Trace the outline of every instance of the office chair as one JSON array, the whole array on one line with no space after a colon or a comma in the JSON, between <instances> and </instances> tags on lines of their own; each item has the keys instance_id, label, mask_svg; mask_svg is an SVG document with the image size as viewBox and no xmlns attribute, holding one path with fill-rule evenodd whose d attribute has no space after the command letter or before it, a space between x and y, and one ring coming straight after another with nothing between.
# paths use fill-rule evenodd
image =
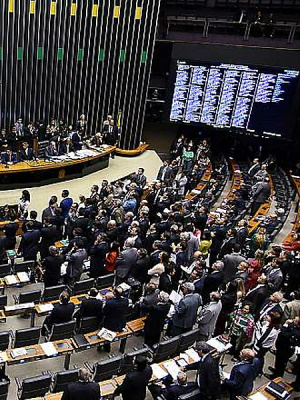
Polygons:
<instances>
[{"instance_id":1,"label":"office chair","mask_svg":"<svg viewBox=\"0 0 300 400\"><path fill-rule=\"evenodd\" d=\"M0 308L2 311L7 304L7 295L0 295Z\"/></svg>"},{"instance_id":2,"label":"office chair","mask_svg":"<svg viewBox=\"0 0 300 400\"><path fill-rule=\"evenodd\" d=\"M15 263L14 266L14 273L17 274L19 272L24 272L28 273L29 270L33 270L35 265L35 261L23 261L25 262Z\"/></svg>"},{"instance_id":3,"label":"office chair","mask_svg":"<svg viewBox=\"0 0 300 400\"><path fill-rule=\"evenodd\" d=\"M11 333L8 331L0 331L0 350L3 351L4 351L10 347L10 341Z\"/></svg>"},{"instance_id":4,"label":"office chair","mask_svg":"<svg viewBox=\"0 0 300 400\"><path fill-rule=\"evenodd\" d=\"M57 285L59 286L55 286L47 287L45 288L42 296L42 300L43 302L57 300L59 299L59 296L62 292L66 288L65 285Z\"/></svg>"},{"instance_id":5,"label":"office chair","mask_svg":"<svg viewBox=\"0 0 300 400\"><path fill-rule=\"evenodd\" d=\"M46 393L50 391L51 381L52 383L52 377L50 373L46 373L41 375L29 378L25 378L22 382L17 378L15 379L17 386L18 391L17 395L19 400L23 400L38 397L43 397Z\"/></svg>"},{"instance_id":6,"label":"office chair","mask_svg":"<svg viewBox=\"0 0 300 400\"><path fill-rule=\"evenodd\" d=\"M6 400L8 395L8 391L10 383L9 381L5 380L1 381L0 382L0 400Z\"/></svg>"},{"instance_id":7,"label":"office chair","mask_svg":"<svg viewBox=\"0 0 300 400\"><path fill-rule=\"evenodd\" d=\"M88 293L91 288L95 285L95 281L93 278L89 278L91 279L84 280L77 282L74 283L73 291L73 295L77 295L85 293Z\"/></svg>"},{"instance_id":8,"label":"office chair","mask_svg":"<svg viewBox=\"0 0 300 400\"><path fill-rule=\"evenodd\" d=\"M73 337L75 329L76 321L74 320L65 323L53 324L52 329L47 336L47 340L50 341L54 341L64 339L68 339L72 337Z\"/></svg>"},{"instance_id":9,"label":"office chair","mask_svg":"<svg viewBox=\"0 0 300 400\"><path fill-rule=\"evenodd\" d=\"M51 392L56 393L64 391L65 387L70 383L77 382L79 378L78 374L79 370L78 369L74 369L72 370L66 370L58 372L54 375L53 380L53 385L51 391Z\"/></svg>"},{"instance_id":10,"label":"office chair","mask_svg":"<svg viewBox=\"0 0 300 400\"><path fill-rule=\"evenodd\" d=\"M184 394L178 397L178 400L199 400L200 396L200 390L198 387L196 390L195 388L192 392L185 394Z\"/></svg>"},{"instance_id":11,"label":"office chair","mask_svg":"<svg viewBox=\"0 0 300 400\"><path fill-rule=\"evenodd\" d=\"M198 340L200 332L200 329L195 329L181 335L181 338L179 346L179 351L182 352L183 352L193 345Z\"/></svg>"},{"instance_id":12,"label":"office chair","mask_svg":"<svg viewBox=\"0 0 300 400\"><path fill-rule=\"evenodd\" d=\"M98 318L96 317L85 317L80 319L78 325L77 329L77 333L83 334L92 332L97 330L98 329L100 324Z\"/></svg>"},{"instance_id":13,"label":"office chair","mask_svg":"<svg viewBox=\"0 0 300 400\"><path fill-rule=\"evenodd\" d=\"M13 348L18 348L33 345L38 344L40 338L41 332L41 327L32 327L34 328L20 329L15 331L15 333L13 343Z\"/></svg>"},{"instance_id":14,"label":"office chair","mask_svg":"<svg viewBox=\"0 0 300 400\"><path fill-rule=\"evenodd\" d=\"M102 276L97 279L96 286L98 290L104 289L112 286L114 282L115 276L114 274L110 274Z\"/></svg>"},{"instance_id":15,"label":"office chair","mask_svg":"<svg viewBox=\"0 0 300 400\"><path fill-rule=\"evenodd\" d=\"M133 369L134 365L134 361L135 357L139 356L143 356L147 358L148 359L152 359L152 354L150 349L146 346L145 347L133 351L128 353L126 353L125 352L123 361L119 374L122 375L129 371Z\"/></svg>"},{"instance_id":16,"label":"office chair","mask_svg":"<svg viewBox=\"0 0 300 400\"><path fill-rule=\"evenodd\" d=\"M34 291L24 292L19 294L19 297L15 295L13 295L13 297L16 305L17 304L21 304L34 302L32 303L39 303L41 298L41 290L36 290Z\"/></svg>"},{"instance_id":17,"label":"office chair","mask_svg":"<svg viewBox=\"0 0 300 400\"><path fill-rule=\"evenodd\" d=\"M1 264L0 267L0 278L4 278L6 275L10 275L11 273L11 266L8 264Z\"/></svg>"},{"instance_id":18,"label":"office chair","mask_svg":"<svg viewBox=\"0 0 300 400\"><path fill-rule=\"evenodd\" d=\"M117 375L121 367L123 360L123 356L117 356L102 360L93 364L93 366L85 362L85 366L90 370L90 372L95 374L93 379L97 382L109 379L113 377L115 375Z\"/></svg>"},{"instance_id":19,"label":"office chair","mask_svg":"<svg viewBox=\"0 0 300 400\"><path fill-rule=\"evenodd\" d=\"M181 338L180 336L175 336L175 337L162 341L153 347L154 353L154 357L153 361L155 362L159 362L171 358L177 354L179 350L179 345Z\"/></svg>"}]
</instances>

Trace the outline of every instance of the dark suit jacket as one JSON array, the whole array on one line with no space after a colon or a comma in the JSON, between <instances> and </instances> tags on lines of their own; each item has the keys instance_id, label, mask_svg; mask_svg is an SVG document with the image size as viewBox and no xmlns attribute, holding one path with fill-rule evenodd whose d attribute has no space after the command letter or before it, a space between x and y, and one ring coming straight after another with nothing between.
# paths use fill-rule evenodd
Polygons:
<instances>
[{"instance_id":1,"label":"dark suit jacket","mask_svg":"<svg viewBox=\"0 0 300 400\"><path fill-rule=\"evenodd\" d=\"M11 157L11 161L10 162L9 157L7 153L5 152L4 151L1 155L1 159L3 164L5 164L9 162L16 163L18 162L17 154L14 152L13 151Z\"/></svg>"},{"instance_id":2,"label":"dark suit jacket","mask_svg":"<svg viewBox=\"0 0 300 400\"><path fill-rule=\"evenodd\" d=\"M203 302L205 303L209 301L209 296L211 292L216 291L217 291L224 278L224 276L222 272L215 272L217 273L212 273L207 276L204 281L203 294L202 293Z\"/></svg>"},{"instance_id":3,"label":"dark suit jacket","mask_svg":"<svg viewBox=\"0 0 300 400\"><path fill-rule=\"evenodd\" d=\"M131 371L127 373L123 382L115 391L114 394L117 395L122 394L123 400L144 400L146 396L146 388L149 382L152 375L152 370L150 366L147 366L144 371Z\"/></svg>"},{"instance_id":4,"label":"dark suit jacket","mask_svg":"<svg viewBox=\"0 0 300 400\"><path fill-rule=\"evenodd\" d=\"M162 178L164 169L166 168L164 179L165 181L169 181L173 176L173 169L171 167L167 166L168 167L162 166L161 166L158 173L157 178L157 180L161 180Z\"/></svg>"},{"instance_id":5,"label":"dark suit jacket","mask_svg":"<svg viewBox=\"0 0 300 400\"><path fill-rule=\"evenodd\" d=\"M243 362L238 364L233 367L230 376L230 378L225 380L224 384L229 390L231 399L235 399L238 395L247 396L251 392L253 387L253 383L257 376L259 372L260 368L260 362L258 358L254 358L253 363Z\"/></svg>"},{"instance_id":6,"label":"dark suit jacket","mask_svg":"<svg viewBox=\"0 0 300 400\"><path fill-rule=\"evenodd\" d=\"M179 395L180 396L191 392L197 388L197 384L193 382L189 382L185 385L181 385L175 384L168 386L162 390L162 394L165 398L167 400L178 400Z\"/></svg>"},{"instance_id":7,"label":"dark suit jacket","mask_svg":"<svg viewBox=\"0 0 300 400\"><path fill-rule=\"evenodd\" d=\"M170 309L170 303L165 304L159 303L156 305L141 305L141 310L149 312L147 318L145 322L145 336L155 337L158 336L158 339L162 331L165 321Z\"/></svg>"},{"instance_id":8,"label":"dark suit jacket","mask_svg":"<svg viewBox=\"0 0 300 400\"><path fill-rule=\"evenodd\" d=\"M109 248L107 242L103 241L97 245L93 245L90 250L91 259L90 260L90 277L96 278L100 276L103 272L105 259L107 252L108 254Z\"/></svg>"},{"instance_id":9,"label":"dark suit jacket","mask_svg":"<svg viewBox=\"0 0 300 400\"><path fill-rule=\"evenodd\" d=\"M120 278L126 278L129 274L131 269L136 262L137 260L137 250L133 248L127 248L121 252L117 258L116 263L116 275Z\"/></svg>"},{"instance_id":10,"label":"dark suit jacket","mask_svg":"<svg viewBox=\"0 0 300 400\"><path fill-rule=\"evenodd\" d=\"M38 242L39 244L40 236L40 231L38 230L32 230L24 233L21 240L20 247L19 247L22 252L24 257L28 260L35 260L39 247Z\"/></svg>"},{"instance_id":11,"label":"dark suit jacket","mask_svg":"<svg viewBox=\"0 0 300 400\"><path fill-rule=\"evenodd\" d=\"M103 323L103 327L112 331L116 332L120 332L125 327L126 323L126 313L128 308L129 302L127 298L120 297L122 298L115 298L107 301L103 309L104 318Z\"/></svg>"},{"instance_id":12,"label":"dark suit jacket","mask_svg":"<svg viewBox=\"0 0 300 400\"><path fill-rule=\"evenodd\" d=\"M44 281L45 287L55 286L58 285L59 280L61 275L61 266L64 260L64 257L60 255L56 256L49 255L42 261L42 265L45 270L44 277Z\"/></svg>"},{"instance_id":13,"label":"dark suit jacket","mask_svg":"<svg viewBox=\"0 0 300 400\"><path fill-rule=\"evenodd\" d=\"M82 301L79 311L76 313L76 317L78 318L93 317L97 317L100 322L102 318L102 308L103 306L102 301L92 297Z\"/></svg>"},{"instance_id":14,"label":"dark suit jacket","mask_svg":"<svg viewBox=\"0 0 300 400\"><path fill-rule=\"evenodd\" d=\"M256 314L257 312L261 307L263 303L267 298L269 296L270 292L268 289L267 285L263 285L256 288L255 288L246 295L245 299L247 302L251 302L253 305L253 314Z\"/></svg>"},{"instance_id":15,"label":"dark suit jacket","mask_svg":"<svg viewBox=\"0 0 300 400\"><path fill-rule=\"evenodd\" d=\"M201 388L201 392L204 396L204 398L211 399L215 399L219 398L221 386L220 381L219 368L219 364L218 359L213 357L209 354L207 354L197 363L191 364L186 367L186 370L198 369L197 379L199 387Z\"/></svg>"},{"instance_id":16,"label":"dark suit jacket","mask_svg":"<svg viewBox=\"0 0 300 400\"><path fill-rule=\"evenodd\" d=\"M65 142L61 142L59 146L59 154L62 155L67 154L68 152L67 146ZM69 148L69 152L74 152L75 150L73 145L70 145Z\"/></svg>"},{"instance_id":17,"label":"dark suit jacket","mask_svg":"<svg viewBox=\"0 0 300 400\"><path fill-rule=\"evenodd\" d=\"M54 308L51 313L46 319L45 323L46 323L48 327L50 327L54 324L63 323L71 321L75 307L73 303L63 304L59 303L54 305Z\"/></svg>"},{"instance_id":18,"label":"dark suit jacket","mask_svg":"<svg viewBox=\"0 0 300 400\"><path fill-rule=\"evenodd\" d=\"M90 382L88 383L79 381L74 383L68 384L65 390L61 399L62 400L82 400L86 399L91 400L99 400L100 398L100 388L99 384L94 382Z\"/></svg>"},{"instance_id":19,"label":"dark suit jacket","mask_svg":"<svg viewBox=\"0 0 300 400\"><path fill-rule=\"evenodd\" d=\"M28 148L28 153L27 155L24 149L21 149L19 153L19 157L20 161L29 160L33 160L34 154L33 155L33 150L32 148Z\"/></svg>"},{"instance_id":20,"label":"dark suit jacket","mask_svg":"<svg viewBox=\"0 0 300 400\"><path fill-rule=\"evenodd\" d=\"M50 145L46 147L45 152L45 157L47 158L55 156L58 156L58 151L56 149L52 149L50 146Z\"/></svg>"}]
</instances>

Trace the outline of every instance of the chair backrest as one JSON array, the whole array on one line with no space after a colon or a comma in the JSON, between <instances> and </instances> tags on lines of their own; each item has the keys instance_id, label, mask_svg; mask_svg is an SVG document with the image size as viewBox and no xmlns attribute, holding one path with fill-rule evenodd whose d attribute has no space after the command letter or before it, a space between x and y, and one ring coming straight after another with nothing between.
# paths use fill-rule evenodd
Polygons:
<instances>
[{"instance_id":1,"label":"chair backrest","mask_svg":"<svg viewBox=\"0 0 300 400\"><path fill-rule=\"evenodd\" d=\"M6 400L8 395L8 391L10 382L5 380L4 380L0 382L0 400Z\"/></svg>"},{"instance_id":2,"label":"chair backrest","mask_svg":"<svg viewBox=\"0 0 300 400\"><path fill-rule=\"evenodd\" d=\"M122 375L129 371L133 369L135 357L141 355L149 359L151 358L152 354L149 348L145 347L145 348L140 349L124 354L124 357L121 369L119 373L121 375Z\"/></svg>"},{"instance_id":3,"label":"chair backrest","mask_svg":"<svg viewBox=\"0 0 300 400\"><path fill-rule=\"evenodd\" d=\"M81 334L92 332L97 330L98 328L99 330L99 321L97 317L85 317L81 319L79 323L78 333L82 333Z\"/></svg>"},{"instance_id":4,"label":"chair backrest","mask_svg":"<svg viewBox=\"0 0 300 400\"><path fill-rule=\"evenodd\" d=\"M0 277L2 278L11 273L11 266L8 264L1 264L0 267Z\"/></svg>"},{"instance_id":5,"label":"chair backrest","mask_svg":"<svg viewBox=\"0 0 300 400\"><path fill-rule=\"evenodd\" d=\"M55 393L59 392L64 391L65 388L67 384L72 383L78 381L79 377L78 372L80 371L77 369L72 369L74 370L69 370L57 372L54 377L54 383L51 392Z\"/></svg>"},{"instance_id":6,"label":"chair backrest","mask_svg":"<svg viewBox=\"0 0 300 400\"><path fill-rule=\"evenodd\" d=\"M95 285L95 281L93 278L89 278L91 279L84 280L77 282L74 283L73 292L74 295L77 295L83 293L88 293L91 288Z\"/></svg>"},{"instance_id":7,"label":"chair backrest","mask_svg":"<svg viewBox=\"0 0 300 400\"><path fill-rule=\"evenodd\" d=\"M102 289L108 288L108 287L112 286L114 282L115 276L114 274L107 274L109 275L105 275L98 278L97 281L96 285L99 290Z\"/></svg>"},{"instance_id":8,"label":"chair backrest","mask_svg":"<svg viewBox=\"0 0 300 400\"><path fill-rule=\"evenodd\" d=\"M14 269L15 273L22 272L27 272L34 269L35 261L25 261L23 262L22 262L14 264Z\"/></svg>"},{"instance_id":9,"label":"chair backrest","mask_svg":"<svg viewBox=\"0 0 300 400\"><path fill-rule=\"evenodd\" d=\"M0 295L0 309L4 309L4 306L8 305L7 304L7 295Z\"/></svg>"},{"instance_id":10,"label":"chair backrest","mask_svg":"<svg viewBox=\"0 0 300 400\"><path fill-rule=\"evenodd\" d=\"M34 302L40 302L41 296L41 290L35 290L37 291L33 291L20 293L19 298L19 304Z\"/></svg>"},{"instance_id":11,"label":"chair backrest","mask_svg":"<svg viewBox=\"0 0 300 400\"><path fill-rule=\"evenodd\" d=\"M44 158L45 156L46 147L49 145L49 141L48 140L46 141L40 141L38 144L38 157L40 158Z\"/></svg>"},{"instance_id":12,"label":"chair backrest","mask_svg":"<svg viewBox=\"0 0 300 400\"><path fill-rule=\"evenodd\" d=\"M123 356L118 356L105 360L100 361L94 364L94 369L95 375L94 380L97 382L108 379L112 378L113 375L117 375L121 367L121 364L123 360Z\"/></svg>"},{"instance_id":13,"label":"chair backrest","mask_svg":"<svg viewBox=\"0 0 300 400\"><path fill-rule=\"evenodd\" d=\"M17 397L21 400L25 399L29 399L37 397L41 397L45 395L50 389L50 387L52 380L52 376L49 374L45 374L29 378L25 378L22 382L22 387L20 392Z\"/></svg>"},{"instance_id":14,"label":"chair backrest","mask_svg":"<svg viewBox=\"0 0 300 400\"><path fill-rule=\"evenodd\" d=\"M76 321L70 321L65 323L53 324L53 326L52 331L49 339L50 341L54 341L73 337L74 334Z\"/></svg>"},{"instance_id":15,"label":"chair backrest","mask_svg":"<svg viewBox=\"0 0 300 400\"><path fill-rule=\"evenodd\" d=\"M8 331L1 331L0 334L0 350L3 351L9 348L10 336L10 332Z\"/></svg>"},{"instance_id":16,"label":"chair backrest","mask_svg":"<svg viewBox=\"0 0 300 400\"><path fill-rule=\"evenodd\" d=\"M198 340L200 332L200 329L195 329L181 335L180 346L180 352L182 352L186 350L194 344Z\"/></svg>"},{"instance_id":17,"label":"chair backrest","mask_svg":"<svg viewBox=\"0 0 300 400\"><path fill-rule=\"evenodd\" d=\"M159 362L167 359L172 357L177 354L179 350L180 336L176 336L172 338L161 342L157 345L155 349L154 362Z\"/></svg>"},{"instance_id":18,"label":"chair backrest","mask_svg":"<svg viewBox=\"0 0 300 400\"><path fill-rule=\"evenodd\" d=\"M200 389L198 388L190 392L191 393L184 394L178 397L178 400L199 400L201 398L200 393Z\"/></svg>"},{"instance_id":19,"label":"chair backrest","mask_svg":"<svg viewBox=\"0 0 300 400\"><path fill-rule=\"evenodd\" d=\"M16 348L38 344L40 337L41 331L41 327L34 327L32 328L22 329L16 330L15 334L15 338L13 348Z\"/></svg>"},{"instance_id":20,"label":"chair backrest","mask_svg":"<svg viewBox=\"0 0 300 400\"><path fill-rule=\"evenodd\" d=\"M64 289L65 289L65 285L57 285L59 286L55 286L47 287L45 288L42 296L42 300L45 301L49 301L58 300L59 296Z\"/></svg>"}]
</instances>

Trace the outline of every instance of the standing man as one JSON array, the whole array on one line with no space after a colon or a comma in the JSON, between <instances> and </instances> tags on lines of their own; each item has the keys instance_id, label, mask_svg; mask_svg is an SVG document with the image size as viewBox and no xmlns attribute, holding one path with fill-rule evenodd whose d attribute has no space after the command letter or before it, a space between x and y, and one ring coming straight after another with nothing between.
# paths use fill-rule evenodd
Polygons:
<instances>
[{"instance_id":1,"label":"standing man","mask_svg":"<svg viewBox=\"0 0 300 400\"><path fill-rule=\"evenodd\" d=\"M193 283L187 282L182 285L182 290L184 297L180 301L178 305L175 305L175 313L172 320L171 336L179 335L192 329L196 321L198 309L202 304L202 298L198 293L194 293L195 287Z\"/></svg>"},{"instance_id":2,"label":"standing man","mask_svg":"<svg viewBox=\"0 0 300 400\"><path fill-rule=\"evenodd\" d=\"M83 263L87 258L87 253L84 247L84 243L82 239L75 239L73 247L70 252L66 255L66 259L68 263L66 274L66 282L69 286L73 286L75 281L79 281L83 270Z\"/></svg>"},{"instance_id":3,"label":"standing man","mask_svg":"<svg viewBox=\"0 0 300 400\"><path fill-rule=\"evenodd\" d=\"M212 355L211 353L214 349L205 342L201 341L196 344L195 349L200 357L200 361L199 361L182 368L186 371L189 370L193 370L197 369L197 382L201 392L201 398L209 400L217 400L220 396L220 392L221 386L220 382L219 365L219 360Z\"/></svg>"},{"instance_id":4,"label":"standing man","mask_svg":"<svg viewBox=\"0 0 300 400\"><path fill-rule=\"evenodd\" d=\"M69 197L69 190L65 189L62 192L62 200L60 203L61 212L61 216L65 221L65 218L67 218L69 211L70 210L73 203L73 199Z\"/></svg>"},{"instance_id":5,"label":"standing man","mask_svg":"<svg viewBox=\"0 0 300 400\"><path fill-rule=\"evenodd\" d=\"M201 340L207 341L209 339L213 336L215 329L216 322L220 313L222 308L222 304L220 300L220 294L217 292L212 292L210 295L210 303L202 308L198 321L198 326L200 330L200 334Z\"/></svg>"}]
</instances>

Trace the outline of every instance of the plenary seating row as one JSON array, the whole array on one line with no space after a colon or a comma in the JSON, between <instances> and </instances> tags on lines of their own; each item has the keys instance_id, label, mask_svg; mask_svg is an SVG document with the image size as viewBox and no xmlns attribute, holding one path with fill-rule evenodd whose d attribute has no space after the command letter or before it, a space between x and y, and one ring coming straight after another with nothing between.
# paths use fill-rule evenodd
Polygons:
<instances>
[{"instance_id":1,"label":"plenary seating row","mask_svg":"<svg viewBox=\"0 0 300 400\"><path fill-rule=\"evenodd\" d=\"M3 278L8 275L12 274L16 274L21 272L25 272L27 273L32 270L33 270L34 266L34 261L25 261L11 264L7 263L3 264L0 265L0 278Z\"/></svg>"}]
</instances>

